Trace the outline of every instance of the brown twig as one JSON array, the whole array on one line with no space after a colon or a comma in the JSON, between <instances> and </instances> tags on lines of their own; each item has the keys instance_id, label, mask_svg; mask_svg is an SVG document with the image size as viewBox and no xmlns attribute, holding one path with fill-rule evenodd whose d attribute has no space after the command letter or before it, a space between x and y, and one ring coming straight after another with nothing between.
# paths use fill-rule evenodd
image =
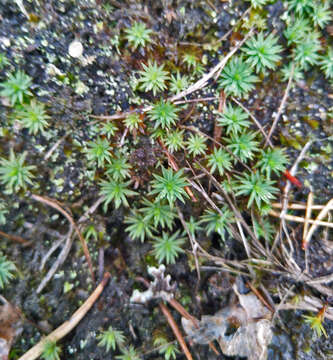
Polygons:
<instances>
[{"instance_id":1,"label":"brown twig","mask_svg":"<svg viewBox=\"0 0 333 360\"><path fill-rule=\"evenodd\" d=\"M168 300L168 303L185 318L191 321L195 328L199 329L199 323L197 319L188 313L186 309L176 300L173 298L172 298ZM214 351L216 355L220 355L216 348L212 342L209 343L210 348Z\"/></svg>"},{"instance_id":2,"label":"brown twig","mask_svg":"<svg viewBox=\"0 0 333 360\"><path fill-rule=\"evenodd\" d=\"M51 341L54 342L58 341L64 337L75 328L82 319L90 309L96 301L102 292L108 281L110 277L110 273L105 273L103 279L94 291L79 309L73 314L69 320L65 322L47 336L40 341L21 357L17 360L33 360L38 358L42 354L44 346L47 341Z\"/></svg>"},{"instance_id":3,"label":"brown twig","mask_svg":"<svg viewBox=\"0 0 333 360\"><path fill-rule=\"evenodd\" d=\"M167 307L162 303L159 304L159 305L162 312L166 318L170 326L180 345L187 359L188 360L193 360L192 356L181 333L176 323Z\"/></svg>"},{"instance_id":4,"label":"brown twig","mask_svg":"<svg viewBox=\"0 0 333 360\"><path fill-rule=\"evenodd\" d=\"M94 282L95 282L95 278L94 276L92 263L89 251L85 241L78 227L69 213L62 208L57 202L51 199L37 195L33 194L32 198L37 201L45 204L57 210L68 220L75 230L81 242L82 247L90 270L91 276Z\"/></svg>"},{"instance_id":5,"label":"brown twig","mask_svg":"<svg viewBox=\"0 0 333 360\"><path fill-rule=\"evenodd\" d=\"M21 244L25 247L32 246L33 244L33 242L31 241L29 241L21 237L16 235L8 234L0 230L0 236L4 237L10 240Z\"/></svg>"}]
</instances>

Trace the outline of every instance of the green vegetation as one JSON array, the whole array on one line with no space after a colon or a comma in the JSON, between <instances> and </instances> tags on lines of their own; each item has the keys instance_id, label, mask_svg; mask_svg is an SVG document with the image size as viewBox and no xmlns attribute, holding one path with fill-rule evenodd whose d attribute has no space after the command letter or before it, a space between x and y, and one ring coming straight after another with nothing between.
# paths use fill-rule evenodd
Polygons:
<instances>
[{"instance_id":1,"label":"green vegetation","mask_svg":"<svg viewBox=\"0 0 333 360\"><path fill-rule=\"evenodd\" d=\"M36 42L40 48L35 51L30 39L23 39L28 48L21 48L21 40L12 48L6 46L6 55L0 54L0 91L3 115L0 120L0 149L9 156L0 158L0 181L3 192L0 201L0 223L9 234L24 224L26 212L33 217L38 210L26 188L30 185L42 196L50 196L70 210L74 219L86 219L80 226L92 254L93 272L97 270L97 256L111 246L123 257L125 270L108 262L105 269L117 275L135 279L137 270L156 263L173 264L183 259L176 274L209 264L221 255L221 269L226 265L230 274L251 272L254 281L266 281L266 269L273 273L276 269L274 261L279 261L278 270L291 275L292 271L275 244L284 241L277 231L279 219L273 220L271 214L279 212L278 204L271 205L280 194L289 160L295 160L297 150L284 148L281 144L291 144L297 149L303 147L308 139L303 132L318 123L319 130L326 133L331 124L327 88L333 77L333 52L330 40L326 39L332 14L328 0L289 0L274 8L271 0L249 0L245 3L235 1L222 4L226 12L221 14L209 8L206 15L214 19L213 29L206 28L206 18L192 29L185 16L197 6L179 5L174 12L166 2L149 8L133 3L125 14L113 4L99 4L78 16L86 17L104 7L109 15L102 14L97 23L85 23L92 26L88 33L76 26L65 33L80 35L85 53L79 59L48 53L43 41ZM128 346L124 333L111 327L97 335L98 344L105 352L118 351L109 356L122 360L136 360L140 358L133 346ZM318 138L315 147L315 162L305 159L298 164L302 179L324 158L330 158L331 148ZM4 288L15 275L15 265L0 254L0 289ZM178 349L163 336L153 341L161 356L168 360L177 358ZM26 57L33 58L39 50L47 60L45 77L38 78L34 63L26 67ZM305 321L320 335L326 333L322 325L323 319L317 316L305 316ZM251 261L233 250L233 244L241 239L250 247ZM48 343L43 359L58 359L60 350L55 343ZM230 6L233 11L229 31L220 30L220 25ZM124 249L130 260L134 259L128 245L135 251L141 246L147 252L137 251L134 266L121 254ZM293 187L288 196L303 202L301 190ZM295 251L301 260L302 253L297 242L298 232L292 232ZM164 23L150 17L155 8L159 9ZM69 290L78 283L66 279L64 289ZM281 104L278 127L271 126ZM19 65L34 76L34 80L20 70L13 72ZM314 101L301 109L301 97ZM181 23L181 38L171 32ZM54 213L50 213L50 222L55 218L58 227L63 225ZM250 7L244 16L236 18L246 7ZM77 83L87 87L79 93ZM146 355L146 342L139 350ZM122 18L116 23L114 18L119 12ZM211 4L221 10L220 1ZM273 134L267 142L262 132L269 135ZM69 291L64 298L74 299ZM10 224L8 214L16 220ZM2 248L7 252L7 239ZM48 22L38 23L48 27ZM278 132L282 127L287 133ZM186 96L179 95L185 89Z\"/></svg>"},{"instance_id":2,"label":"green vegetation","mask_svg":"<svg viewBox=\"0 0 333 360\"><path fill-rule=\"evenodd\" d=\"M13 272L16 271L16 268L13 262L9 260L8 261L5 255L0 254L0 289L3 289L7 283L8 284L10 281L10 280L14 278L14 276Z\"/></svg>"},{"instance_id":3,"label":"green vegetation","mask_svg":"<svg viewBox=\"0 0 333 360\"><path fill-rule=\"evenodd\" d=\"M176 75L177 76L171 75L170 80L170 92L176 94L180 93L180 92L188 87L188 79L186 76L182 76L178 71Z\"/></svg>"},{"instance_id":4,"label":"green vegetation","mask_svg":"<svg viewBox=\"0 0 333 360\"><path fill-rule=\"evenodd\" d=\"M186 143L187 147L187 150L189 154L195 157L201 155L205 154L207 147L206 143L206 139L201 135L196 135L190 134L190 135Z\"/></svg>"},{"instance_id":5,"label":"green vegetation","mask_svg":"<svg viewBox=\"0 0 333 360\"><path fill-rule=\"evenodd\" d=\"M185 145L183 137L184 131L182 130L175 130L175 131L167 133L164 140L169 152L172 153L184 148Z\"/></svg>"},{"instance_id":6,"label":"green vegetation","mask_svg":"<svg viewBox=\"0 0 333 360\"><path fill-rule=\"evenodd\" d=\"M142 122L139 115L135 113L131 114L124 120L125 127L126 126L129 130L129 131L133 132L133 131L137 130Z\"/></svg>"},{"instance_id":7,"label":"green vegetation","mask_svg":"<svg viewBox=\"0 0 333 360\"><path fill-rule=\"evenodd\" d=\"M49 126L48 121L46 121L50 118L46 113L44 104L40 103L37 103L34 98L29 104L23 104L22 107L17 110L15 114L16 119L18 119L24 128L27 128L29 133L35 135L39 132L43 132L45 128Z\"/></svg>"},{"instance_id":8,"label":"green vegetation","mask_svg":"<svg viewBox=\"0 0 333 360\"><path fill-rule=\"evenodd\" d=\"M2 225L6 224L6 215L9 213L8 208L4 201L0 199L0 225Z\"/></svg>"},{"instance_id":9,"label":"green vegetation","mask_svg":"<svg viewBox=\"0 0 333 360\"><path fill-rule=\"evenodd\" d=\"M225 109L223 113L218 113L219 117L218 116L217 121L221 127L226 127L226 134L228 135L232 133L236 135L246 128L250 126L250 122L246 120L250 117L243 109L238 106L233 106L230 104L228 104Z\"/></svg>"},{"instance_id":10,"label":"green vegetation","mask_svg":"<svg viewBox=\"0 0 333 360\"><path fill-rule=\"evenodd\" d=\"M147 222L153 221L155 229L160 226L163 230L166 227L172 229L174 221L176 215L173 208L171 208L169 204L166 204L164 200L158 201L156 200L152 202L145 198L142 203L145 206L140 209L144 215L144 220Z\"/></svg>"},{"instance_id":11,"label":"green vegetation","mask_svg":"<svg viewBox=\"0 0 333 360\"><path fill-rule=\"evenodd\" d=\"M32 83L32 78L24 73L23 71L18 70L17 72L12 74L8 78L6 82L0 83L0 87L2 87L2 92L1 90L0 95L9 98L12 106L19 103L22 104L26 98L32 95L29 89Z\"/></svg>"},{"instance_id":12,"label":"green vegetation","mask_svg":"<svg viewBox=\"0 0 333 360\"><path fill-rule=\"evenodd\" d=\"M259 160L256 165L256 167L260 167L261 171L266 173L267 178L270 179L271 177L272 172L278 175L286 169L286 165L288 162L288 158L285 154L284 149L275 148L274 149L260 150L261 154L261 156Z\"/></svg>"},{"instance_id":13,"label":"green vegetation","mask_svg":"<svg viewBox=\"0 0 333 360\"><path fill-rule=\"evenodd\" d=\"M45 341L44 347L43 348L43 352L41 356L44 360L60 360L61 347L60 349L59 345L58 347L55 341Z\"/></svg>"},{"instance_id":14,"label":"green vegetation","mask_svg":"<svg viewBox=\"0 0 333 360\"><path fill-rule=\"evenodd\" d=\"M32 185L33 184L32 180L34 177L31 171L37 168L33 165L24 165L27 154L26 152L20 155L16 156L12 148L10 151L9 159L0 158L0 182L5 185L6 193L10 194L14 192L18 192L21 188L25 189L28 184Z\"/></svg>"},{"instance_id":15,"label":"green vegetation","mask_svg":"<svg viewBox=\"0 0 333 360\"><path fill-rule=\"evenodd\" d=\"M106 212L109 202L113 201L116 209L123 205L127 207L129 206L127 199L128 196L133 196L137 194L136 192L128 188L132 181L123 182L119 182L111 179L107 181L103 179L100 183L100 195L104 197L104 211Z\"/></svg>"},{"instance_id":16,"label":"green vegetation","mask_svg":"<svg viewBox=\"0 0 333 360\"><path fill-rule=\"evenodd\" d=\"M178 115L177 114L179 110L177 107L170 102L169 101L165 101L161 99L158 103L155 104L151 110L149 110L148 115L151 120L154 121L154 127L157 128L159 127L163 129L169 129L172 125L176 125L175 124L178 119Z\"/></svg>"},{"instance_id":17,"label":"green vegetation","mask_svg":"<svg viewBox=\"0 0 333 360\"><path fill-rule=\"evenodd\" d=\"M183 169L175 172L171 169L162 168L162 176L153 173L154 179L151 183L153 188L154 189L150 192L152 195L157 194L156 200L167 199L171 207L173 207L176 200L179 200L184 203L185 202L184 198L189 197L188 196L184 188L189 185L186 179L183 175Z\"/></svg>"},{"instance_id":18,"label":"green vegetation","mask_svg":"<svg viewBox=\"0 0 333 360\"><path fill-rule=\"evenodd\" d=\"M322 336L323 334L327 339L328 337L328 336L324 327L322 323L323 323L324 319L323 315L320 311L318 314L314 315L303 315L304 321L309 324L311 328L316 334L318 338Z\"/></svg>"},{"instance_id":19,"label":"green vegetation","mask_svg":"<svg viewBox=\"0 0 333 360\"><path fill-rule=\"evenodd\" d=\"M153 253L159 263L167 262L165 264L173 264L181 253L185 251L181 247L185 242L186 238L180 235L180 231L178 230L172 234L172 235L166 232L162 232L162 237L155 237L153 244Z\"/></svg>"},{"instance_id":20,"label":"green vegetation","mask_svg":"<svg viewBox=\"0 0 333 360\"><path fill-rule=\"evenodd\" d=\"M228 95L232 95L238 97L247 97L249 92L255 88L255 83L258 82L258 77L252 73L250 66L243 60L243 57L235 56L228 63L223 70L221 76L219 80L219 85Z\"/></svg>"},{"instance_id":21,"label":"green vegetation","mask_svg":"<svg viewBox=\"0 0 333 360\"><path fill-rule=\"evenodd\" d=\"M247 62L251 67L255 67L257 73L266 72L266 68L271 69L276 69L276 63L281 60L281 56L277 55L283 50L281 46L277 44L278 38L271 34L269 34L265 39L263 33L259 33L259 34L251 38L246 42L245 47L241 49L245 52L247 58Z\"/></svg>"},{"instance_id":22,"label":"green vegetation","mask_svg":"<svg viewBox=\"0 0 333 360\"><path fill-rule=\"evenodd\" d=\"M236 196L243 195L249 196L247 207L250 207L254 200L257 205L261 209L262 202L267 203L274 199L275 195L278 191L278 189L272 185L275 183L275 182L264 177L258 172L254 173L246 174L237 177L239 181L236 188L237 191Z\"/></svg>"},{"instance_id":23,"label":"green vegetation","mask_svg":"<svg viewBox=\"0 0 333 360\"><path fill-rule=\"evenodd\" d=\"M106 161L107 162L111 162L111 158L110 147L109 143L106 139L102 138L99 138L95 141L91 141L87 143L88 149L87 147L86 153L87 159L91 162L97 162L97 166L100 167L104 167Z\"/></svg>"},{"instance_id":24,"label":"green vegetation","mask_svg":"<svg viewBox=\"0 0 333 360\"><path fill-rule=\"evenodd\" d=\"M177 355L180 351L178 350L177 346L174 342L170 342L164 337L160 336L155 339L154 340L153 345L159 347L159 354L164 355L164 359L167 360L176 359Z\"/></svg>"},{"instance_id":25,"label":"green vegetation","mask_svg":"<svg viewBox=\"0 0 333 360\"><path fill-rule=\"evenodd\" d=\"M224 150L220 148L214 148L213 153L207 156L208 161L208 165L210 168L211 173L214 173L216 169L220 173L218 174L223 175L224 174L226 170L230 170L232 165L231 160L229 153Z\"/></svg>"},{"instance_id":26,"label":"green vegetation","mask_svg":"<svg viewBox=\"0 0 333 360\"><path fill-rule=\"evenodd\" d=\"M146 44L152 42L151 38L152 30L146 28L146 25L143 23L135 22L132 26L132 27L125 30L126 36L126 38L134 50L138 48L138 47L142 47L146 46Z\"/></svg>"},{"instance_id":27,"label":"green vegetation","mask_svg":"<svg viewBox=\"0 0 333 360\"><path fill-rule=\"evenodd\" d=\"M139 89L146 92L152 91L155 97L156 93L162 91L166 89L166 82L169 78L168 72L164 70L164 65L158 66L157 62L150 62L149 60L148 65L142 64L143 70L138 72L141 76L138 81L140 85Z\"/></svg>"},{"instance_id":28,"label":"green vegetation","mask_svg":"<svg viewBox=\"0 0 333 360\"><path fill-rule=\"evenodd\" d=\"M259 151L258 142L255 140L256 134L250 131L244 132L236 135L232 134L230 138L225 139L228 144L227 148L231 150L234 155L238 156L240 160L244 163L254 158L254 153Z\"/></svg>"},{"instance_id":29,"label":"green vegetation","mask_svg":"<svg viewBox=\"0 0 333 360\"><path fill-rule=\"evenodd\" d=\"M142 242L144 242L145 238L154 236L152 234L153 228L151 224L146 219L142 214L137 211L133 211L131 215L127 217L126 217L124 223L129 224L126 228L125 231L129 233L129 235L133 240L138 239Z\"/></svg>"},{"instance_id":30,"label":"green vegetation","mask_svg":"<svg viewBox=\"0 0 333 360\"><path fill-rule=\"evenodd\" d=\"M136 351L132 345L130 345L129 348L122 348L121 350L122 354L116 356L116 359L123 360L140 360L140 358Z\"/></svg>"},{"instance_id":31,"label":"green vegetation","mask_svg":"<svg viewBox=\"0 0 333 360\"><path fill-rule=\"evenodd\" d=\"M117 154L110 160L110 165L109 163L106 167L106 174L111 178L116 181L121 181L130 176L130 170L132 166L127 162L126 158L119 153L115 153Z\"/></svg>"},{"instance_id":32,"label":"green vegetation","mask_svg":"<svg viewBox=\"0 0 333 360\"><path fill-rule=\"evenodd\" d=\"M226 206L222 206L221 213L211 209L206 209L204 213L200 218L200 223L205 224L205 229L208 235L214 232L218 233L221 237L224 242L226 234L232 235L231 233L230 224L234 222L234 218L232 213Z\"/></svg>"},{"instance_id":33,"label":"green vegetation","mask_svg":"<svg viewBox=\"0 0 333 360\"><path fill-rule=\"evenodd\" d=\"M113 352L115 350L117 346L121 348L122 348L125 342L125 336L123 332L119 330L115 329L111 326L107 329L107 330L103 331L97 336L97 340L99 340L98 345L98 346L103 347L105 347L106 352L109 352L112 348Z\"/></svg>"}]
</instances>

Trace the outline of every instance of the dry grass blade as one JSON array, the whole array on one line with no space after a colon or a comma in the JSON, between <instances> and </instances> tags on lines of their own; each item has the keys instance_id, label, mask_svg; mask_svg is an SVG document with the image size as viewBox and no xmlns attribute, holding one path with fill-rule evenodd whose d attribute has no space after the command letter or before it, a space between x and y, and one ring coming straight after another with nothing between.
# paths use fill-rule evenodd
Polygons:
<instances>
[{"instance_id":1,"label":"dry grass blade","mask_svg":"<svg viewBox=\"0 0 333 360\"><path fill-rule=\"evenodd\" d=\"M89 251L85 241L78 227L69 213L66 211L55 201L51 199L37 195L33 194L32 198L37 201L45 204L57 210L66 217L75 230L81 242L82 247L90 270L91 276L95 283L95 279L93 271L92 263Z\"/></svg>"},{"instance_id":2,"label":"dry grass blade","mask_svg":"<svg viewBox=\"0 0 333 360\"><path fill-rule=\"evenodd\" d=\"M61 339L68 334L71 330L77 326L77 325L91 308L102 292L108 281L110 277L110 273L105 273L103 279L94 291L79 309L73 314L69 320L65 322L47 336L40 341L34 346L26 353L17 360L33 360L38 358L42 354L45 342L50 341L55 342Z\"/></svg>"}]
</instances>

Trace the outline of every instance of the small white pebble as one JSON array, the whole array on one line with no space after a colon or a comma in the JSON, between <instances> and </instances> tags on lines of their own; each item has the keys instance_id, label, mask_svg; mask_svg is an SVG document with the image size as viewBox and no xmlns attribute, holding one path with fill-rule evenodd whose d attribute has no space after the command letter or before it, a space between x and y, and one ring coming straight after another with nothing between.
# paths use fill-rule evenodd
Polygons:
<instances>
[{"instance_id":1,"label":"small white pebble","mask_svg":"<svg viewBox=\"0 0 333 360\"><path fill-rule=\"evenodd\" d=\"M81 42L77 40L73 40L75 41L71 42L68 49L69 55L73 57L74 58L78 58L82 56L83 52L83 46Z\"/></svg>"}]
</instances>

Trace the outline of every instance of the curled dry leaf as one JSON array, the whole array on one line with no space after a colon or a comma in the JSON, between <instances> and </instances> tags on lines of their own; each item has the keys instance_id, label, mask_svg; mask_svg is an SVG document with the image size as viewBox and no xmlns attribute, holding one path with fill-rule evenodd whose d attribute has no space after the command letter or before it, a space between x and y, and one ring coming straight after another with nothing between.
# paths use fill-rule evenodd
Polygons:
<instances>
[{"instance_id":1,"label":"curled dry leaf","mask_svg":"<svg viewBox=\"0 0 333 360\"><path fill-rule=\"evenodd\" d=\"M239 303L235 305L228 306L212 316L203 316L199 324L198 330L189 320L182 318L182 323L184 330L191 338L195 342L202 344L206 344L215 339L217 340L223 353L228 356L237 356L246 357L250 360L267 360L267 348L272 339L273 333L271 327L270 312L259 300L252 292L245 295L240 294L234 286L234 289L238 297Z\"/></svg>"}]
</instances>

